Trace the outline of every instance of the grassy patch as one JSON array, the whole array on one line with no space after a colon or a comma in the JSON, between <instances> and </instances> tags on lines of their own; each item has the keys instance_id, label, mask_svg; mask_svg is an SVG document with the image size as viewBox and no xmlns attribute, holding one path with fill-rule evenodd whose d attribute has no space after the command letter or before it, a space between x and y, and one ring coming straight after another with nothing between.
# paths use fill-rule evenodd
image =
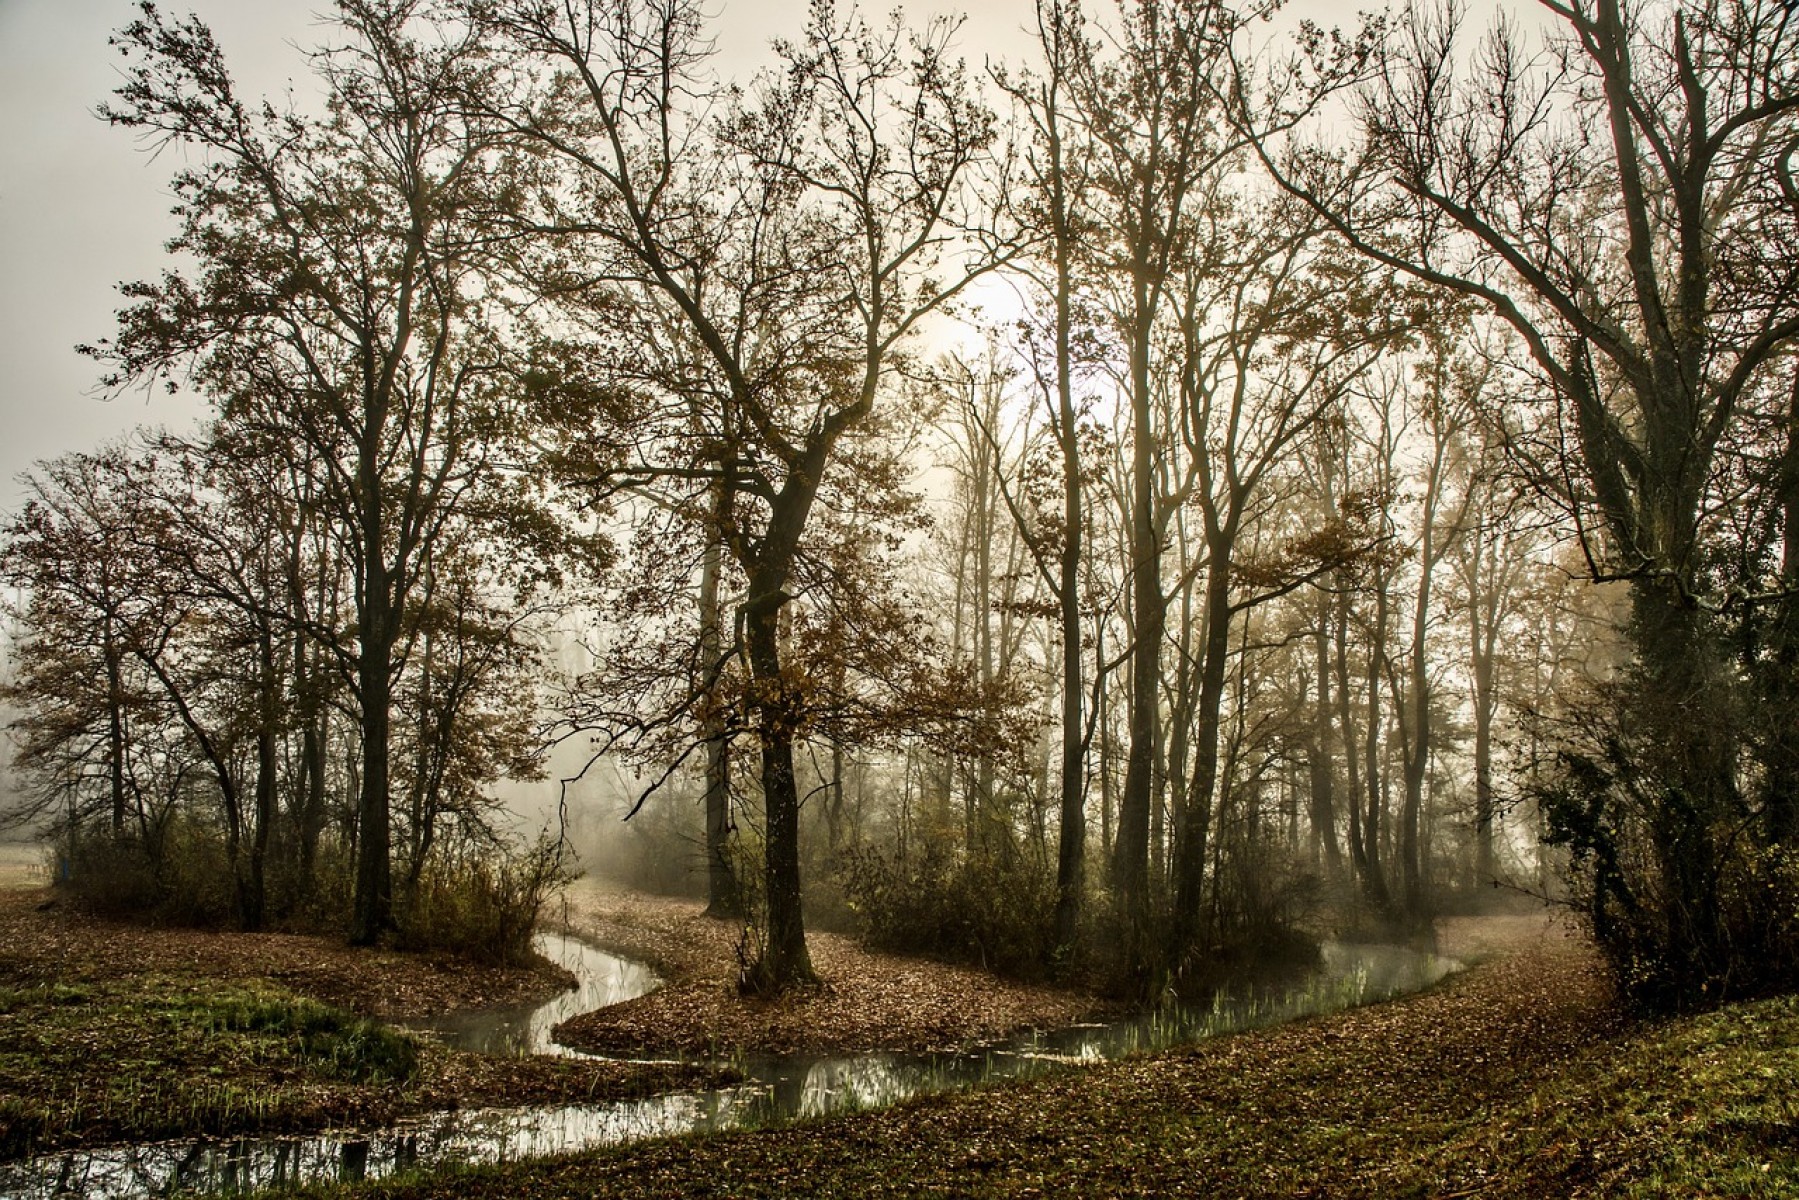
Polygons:
<instances>
[{"instance_id":1,"label":"grassy patch","mask_svg":"<svg viewBox=\"0 0 1799 1200\"><path fill-rule=\"evenodd\" d=\"M660 1142L551 1161L453 1170L404 1182L325 1190L325 1195L433 1200L440 1197L1051 1195L1483 1196L1789 1196L1799 1194L1799 1106L1789 1082L1799 1075L1799 999L1774 999L1674 1021L1635 1023L1618 1018L1605 979L1589 955L1568 950L1482 967L1425 996L1214 1042L1188 1051L909 1104L884 1112L796 1124L768 1131Z\"/></svg>"},{"instance_id":2,"label":"grassy patch","mask_svg":"<svg viewBox=\"0 0 1799 1200\"><path fill-rule=\"evenodd\" d=\"M0 985L0 1160L75 1146L211 1135L302 1132L330 1125L382 1125L409 1113L462 1106L602 1102L735 1082L735 1072L700 1066L503 1057L456 1052L269 984L148 976L107 983Z\"/></svg>"},{"instance_id":3,"label":"grassy patch","mask_svg":"<svg viewBox=\"0 0 1799 1200\"><path fill-rule=\"evenodd\" d=\"M1674 1195L1799 1196L1799 1099L1791 1082L1799 1076L1799 998L1789 996L1731 1006L1721 1011L1644 1025L1603 1055L1596 1055L1504 1110L1475 1145L1457 1148L1457 1155L1519 1180L1521 1194L1534 1181L1552 1190L1584 1188L1603 1194L1648 1197Z\"/></svg>"},{"instance_id":4,"label":"grassy patch","mask_svg":"<svg viewBox=\"0 0 1799 1200\"><path fill-rule=\"evenodd\" d=\"M262 984L196 984L156 976L105 983L0 987L0 1155L16 1157L38 1148L86 1142L293 1127L386 1108L418 1072L418 1046L413 1040L370 1020Z\"/></svg>"}]
</instances>

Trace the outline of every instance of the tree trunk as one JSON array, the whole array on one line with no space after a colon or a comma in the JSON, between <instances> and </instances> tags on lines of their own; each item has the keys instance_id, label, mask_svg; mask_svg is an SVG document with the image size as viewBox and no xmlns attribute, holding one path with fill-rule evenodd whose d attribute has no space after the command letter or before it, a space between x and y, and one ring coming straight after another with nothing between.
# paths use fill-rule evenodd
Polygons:
<instances>
[{"instance_id":1,"label":"tree trunk","mask_svg":"<svg viewBox=\"0 0 1799 1200\"><path fill-rule=\"evenodd\" d=\"M107 706L108 724L108 769L112 836L123 836L126 820L125 753L126 747L124 712L122 653L116 646L112 617L108 615L103 617L102 630L103 653L107 674L108 698Z\"/></svg>"},{"instance_id":2,"label":"tree trunk","mask_svg":"<svg viewBox=\"0 0 1799 1200\"><path fill-rule=\"evenodd\" d=\"M1192 948L1202 915L1210 823L1218 788L1220 749L1220 720L1226 680L1231 621L1229 549L1232 535L1211 539L1211 561L1208 565L1204 616L1204 654L1201 666L1193 736L1194 769L1176 834L1175 903L1171 962L1178 963Z\"/></svg>"},{"instance_id":3,"label":"tree trunk","mask_svg":"<svg viewBox=\"0 0 1799 1200\"><path fill-rule=\"evenodd\" d=\"M752 706L760 749L765 825L765 861L766 943L744 983L754 991L771 992L816 979L805 942L799 848L799 800L794 765L794 740L803 698L792 693L781 662L781 631L784 609L791 598L786 591L806 520L818 490L833 437L829 432L815 435L792 464L771 509L763 538L755 546L754 562L748 562L748 594L743 608Z\"/></svg>"},{"instance_id":4,"label":"tree trunk","mask_svg":"<svg viewBox=\"0 0 1799 1200\"><path fill-rule=\"evenodd\" d=\"M1772 643L1772 671L1767 693L1775 733L1766 739L1769 744L1764 822L1770 842L1788 847L1799 841L1799 739L1789 734L1799 713L1799 369L1793 375L1788 410L1787 439L1781 464L1780 497L1783 525L1781 580L1784 594L1774 608Z\"/></svg>"},{"instance_id":5,"label":"tree trunk","mask_svg":"<svg viewBox=\"0 0 1799 1200\"><path fill-rule=\"evenodd\" d=\"M722 612L720 594L724 551L716 537L710 538L704 554L699 602L701 629L701 669L712 682L707 691L701 730L706 750L704 808L708 893L707 915L716 918L735 918L743 915L741 897L730 858L730 770L726 715L722 709L716 684L723 649Z\"/></svg>"},{"instance_id":6,"label":"tree trunk","mask_svg":"<svg viewBox=\"0 0 1799 1200\"><path fill-rule=\"evenodd\" d=\"M386 642L366 629L358 664L358 690L361 703L361 783L358 805L358 854L350 940L354 945L373 945L393 927L389 777L390 708L391 704L390 650Z\"/></svg>"},{"instance_id":7,"label":"tree trunk","mask_svg":"<svg viewBox=\"0 0 1799 1200\"><path fill-rule=\"evenodd\" d=\"M1736 731L1729 726L1720 672L1725 668L1722 651L1707 628L1707 617L1660 580L1641 580L1632 587L1632 634L1637 649L1642 715L1646 733L1660 763L1661 784L1652 799L1649 830L1666 897L1666 950L1687 959L1670 977L1685 981L1715 979L1723 972L1730 953L1720 924L1721 856L1713 841L1720 828L1738 825L1743 807L1735 785L1732 745Z\"/></svg>"},{"instance_id":8,"label":"tree trunk","mask_svg":"<svg viewBox=\"0 0 1799 1200\"><path fill-rule=\"evenodd\" d=\"M1366 836L1362 826L1359 737L1354 722L1349 681L1348 636L1348 597L1340 593L1336 599L1334 629L1334 668L1336 687L1336 722L1343 749L1347 788L1348 832L1352 872L1365 891L1368 887L1369 861Z\"/></svg>"},{"instance_id":9,"label":"tree trunk","mask_svg":"<svg viewBox=\"0 0 1799 1200\"><path fill-rule=\"evenodd\" d=\"M361 575L357 598L360 631L357 676L361 740L361 784L358 801L358 844L350 939L353 945L372 945L393 928L389 746L392 699L392 654L399 626L386 564L378 483L372 478L372 461L364 481L375 499L364 502Z\"/></svg>"},{"instance_id":10,"label":"tree trunk","mask_svg":"<svg viewBox=\"0 0 1799 1200\"><path fill-rule=\"evenodd\" d=\"M1063 492L1063 536L1058 575L1058 602L1062 647L1061 766L1055 950L1063 953L1075 942L1085 883L1085 746L1080 573L1084 543L1084 495L1072 374L1072 285L1075 238L1071 227L1059 123L1052 98L1046 122L1051 148L1050 160L1051 217L1056 255L1054 317L1057 434L1061 456Z\"/></svg>"},{"instance_id":11,"label":"tree trunk","mask_svg":"<svg viewBox=\"0 0 1799 1200\"><path fill-rule=\"evenodd\" d=\"M259 638L261 679L259 725L257 732L257 771L254 789L254 823L251 834L247 893L242 914L244 928L258 931L264 926L266 909L266 864L269 842L277 820L279 723L279 686L276 674L276 656L273 632L265 628Z\"/></svg>"},{"instance_id":12,"label":"tree trunk","mask_svg":"<svg viewBox=\"0 0 1799 1200\"><path fill-rule=\"evenodd\" d=\"M1133 651L1131 657L1130 736L1113 860L1113 881L1126 923L1127 952L1134 970L1146 969L1144 940L1149 922L1148 861L1151 804L1154 790L1160 690L1160 650L1166 621L1161 585L1161 543L1155 515L1155 449L1149 398L1147 328L1133 346L1133 441L1131 545Z\"/></svg>"},{"instance_id":13,"label":"tree trunk","mask_svg":"<svg viewBox=\"0 0 1799 1200\"><path fill-rule=\"evenodd\" d=\"M793 705L782 674L779 638L779 615L788 597L778 592L774 595L754 594L746 607L746 642L752 673L753 704L762 760L761 774L765 812L765 850L766 942L750 983L753 990L772 991L815 979L804 935L799 850L799 805L793 757Z\"/></svg>"},{"instance_id":14,"label":"tree trunk","mask_svg":"<svg viewBox=\"0 0 1799 1200\"><path fill-rule=\"evenodd\" d=\"M1496 696L1494 668L1496 614L1489 602L1488 592L1496 585L1494 579L1483 579L1480 567L1487 548L1484 544L1471 547L1468 558L1470 664L1473 689L1475 800L1474 845L1474 884L1485 885L1496 880L1494 844L1495 798L1493 780L1492 733Z\"/></svg>"},{"instance_id":15,"label":"tree trunk","mask_svg":"<svg viewBox=\"0 0 1799 1200\"><path fill-rule=\"evenodd\" d=\"M303 889L309 894L315 882L317 850L326 815L326 753L327 737L324 712L318 712L309 719L302 733L300 781L301 806L297 823L299 874Z\"/></svg>"},{"instance_id":16,"label":"tree trunk","mask_svg":"<svg viewBox=\"0 0 1799 1200\"><path fill-rule=\"evenodd\" d=\"M1389 912L1391 903L1382 856L1382 817L1384 811L1380 754L1380 665L1386 626L1386 580L1377 577L1375 623L1367 646L1366 695L1366 725L1361 731L1361 746L1350 745L1348 752L1352 757L1360 753L1364 795L1351 801L1364 807L1361 816L1361 860L1363 891L1370 904L1383 916ZM1340 694L1346 738L1351 731L1349 691L1345 685ZM1339 633L1347 639L1346 620Z\"/></svg>"},{"instance_id":17,"label":"tree trunk","mask_svg":"<svg viewBox=\"0 0 1799 1200\"><path fill-rule=\"evenodd\" d=\"M1416 921L1425 915L1424 877L1420 832L1423 794L1430 758L1430 689L1425 640L1428 629L1428 610L1435 559L1433 533L1430 526L1435 505L1428 500L1425 506L1421 575L1414 609L1412 637L1408 668L1410 697L1401 718L1409 724L1408 736L1403 739L1402 758L1404 789L1401 817L1400 857L1405 916Z\"/></svg>"},{"instance_id":18,"label":"tree trunk","mask_svg":"<svg viewBox=\"0 0 1799 1200\"><path fill-rule=\"evenodd\" d=\"M1315 640L1316 693L1309 751L1310 821L1315 839L1321 844L1326 867L1333 879L1339 877L1343 868L1342 850L1337 837L1335 812L1329 651L1326 607L1321 613Z\"/></svg>"}]
</instances>

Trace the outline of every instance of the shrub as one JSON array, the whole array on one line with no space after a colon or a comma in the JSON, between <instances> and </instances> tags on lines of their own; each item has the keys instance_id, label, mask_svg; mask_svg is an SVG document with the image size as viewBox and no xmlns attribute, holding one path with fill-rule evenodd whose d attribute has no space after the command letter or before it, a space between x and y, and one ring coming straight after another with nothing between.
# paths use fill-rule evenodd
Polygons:
<instances>
[{"instance_id":1,"label":"shrub","mask_svg":"<svg viewBox=\"0 0 1799 1200\"><path fill-rule=\"evenodd\" d=\"M867 941L878 948L975 963L986 969L1026 978L1042 977L1051 964L1055 886L1053 873L1035 868L1020 855L1004 853L958 856L945 840L925 839L913 856L884 855L870 847L845 851L839 877L842 889Z\"/></svg>"},{"instance_id":2,"label":"shrub","mask_svg":"<svg viewBox=\"0 0 1799 1200\"><path fill-rule=\"evenodd\" d=\"M531 941L543 906L574 877L562 842L542 836L528 847L499 845L482 851L474 847L432 857L400 905L398 945L407 950L451 953L478 961L503 965L524 963L533 956Z\"/></svg>"},{"instance_id":3,"label":"shrub","mask_svg":"<svg viewBox=\"0 0 1799 1200\"><path fill-rule=\"evenodd\" d=\"M224 841L218 832L191 820L175 819L147 838L82 828L65 833L55 879L78 904L103 915L198 927L218 927L233 923L238 901Z\"/></svg>"},{"instance_id":4,"label":"shrub","mask_svg":"<svg viewBox=\"0 0 1799 1200\"><path fill-rule=\"evenodd\" d=\"M1799 850L1770 835L1761 817L1768 805L1753 794L1763 780L1740 756L1695 754L1695 750L1744 743L1737 714L1721 705L1702 729L1671 734L1674 721L1689 718L1667 699L1628 687L1608 687L1581 706L1558 748L1552 769L1530 790L1549 821L1549 841L1569 848L1572 893L1627 995L1644 1007L1669 1010L1712 1006L1734 999L1799 988Z\"/></svg>"},{"instance_id":5,"label":"shrub","mask_svg":"<svg viewBox=\"0 0 1799 1200\"><path fill-rule=\"evenodd\" d=\"M401 949L452 954L492 964L518 964L532 958L531 940L545 903L573 877L561 843L542 838L527 846L496 842L439 844L413 886L400 897L396 943ZM61 835L53 877L75 903L104 916L192 927L227 927L239 919L237 884L221 830L183 817L174 819L150 839L79 827ZM306 877L288 857L271 852L266 874L266 922L291 929L341 934L348 921L352 863L341 847L326 844Z\"/></svg>"}]
</instances>

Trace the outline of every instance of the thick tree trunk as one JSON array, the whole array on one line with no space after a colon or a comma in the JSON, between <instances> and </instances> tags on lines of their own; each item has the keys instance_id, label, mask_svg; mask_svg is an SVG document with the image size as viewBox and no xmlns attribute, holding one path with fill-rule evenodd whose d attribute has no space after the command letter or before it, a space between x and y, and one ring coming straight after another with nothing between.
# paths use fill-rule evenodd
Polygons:
<instances>
[{"instance_id":1,"label":"thick tree trunk","mask_svg":"<svg viewBox=\"0 0 1799 1200\"><path fill-rule=\"evenodd\" d=\"M748 594L743 607L746 649L750 670L751 705L760 746L765 828L764 886L766 910L766 939L759 961L751 965L745 986L769 993L816 979L805 940L799 846L799 800L794 765L794 743L804 697L794 694L781 664L781 629L784 609L791 598L786 591L810 509L816 497L834 434L816 433L793 464L771 507L763 538L755 545L754 561L744 563L748 573Z\"/></svg>"},{"instance_id":2,"label":"thick tree trunk","mask_svg":"<svg viewBox=\"0 0 1799 1200\"><path fill-rule=\"evenodd\" d=\"M779 617L786 595L753 595L746 607L746 642L752 674L753 702L762 757L761 774L765 815L764 887L767 907L765 937L761 960L753 966L754 978L747 981L754 990L773 991L815 979L804 934L799 849L799 804L793 758L793 700L787 689L780 661Z\"/></svg>"},{"instance_id":3,"label":"thick tree trunk","mask_svg":"<svg viewBox=\"0 0 1799 1200\"><path fill-rule=\"evenodd\" d=\"M1660 777L1647 821L1665 896L1666 952L1688 959L1672 976L1685 981L1716 979L1725 971L1730 952L1720 922L1720 867L1725 859L1714 840L1721 829L1739 827L1746 813L1735 783L1734 746L1737 731L1730 724L1723 680L1724 657L1705 615L1660 580L1643 580L1634 585L1631 630L1641 673L1639 710L1646 742L1656 757Z\"/></svg>"}]
</instances>

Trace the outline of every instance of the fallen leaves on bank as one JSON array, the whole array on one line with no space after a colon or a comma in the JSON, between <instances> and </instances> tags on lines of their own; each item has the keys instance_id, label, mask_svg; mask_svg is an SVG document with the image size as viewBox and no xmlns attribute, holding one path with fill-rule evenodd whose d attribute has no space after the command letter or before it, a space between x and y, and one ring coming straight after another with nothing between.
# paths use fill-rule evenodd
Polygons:
<instances>
[{"instance_id":1,"label":"fallen leaves on bank","mask_svg":"<svg viewBox=\"0 0 1799 1200\"><path fill-rule=\"evenodd\" d=\"M487 966L456 959L350 947L336 939L306 935L147 927L92 917L57 901L50 889L0 889L0 978L69 982L197 972L222 980L267 979L313 998L369 1016L388 1018L433 1016L454 1010L510 1006L553 995L573 982L568 972L547 963L518 967Z\"/></svg>"},{"instance_id":2,"label":"fallen leaves on bank","mask_svg":"<svg viewBox=\"0 0 1799 1200\"><path fill-rule=\"evenodd\" d=\"M617 1052L678 1052L690 1054L897 1051L943 1049L998 1040L1021 1029L1066 1027L1113 1011L1107 1003L1085 993L1009 981L970 968L870 951L841 935L809 932L810 955L821 982L771 999L740 995L736 986L741 923L706 917L699 903L584 886L573 891L562 917L572 930L618 952L653 964L668 982L644 997L574 1018L557 1029L557 1040L580 1049Z\"/></svg>"}]
</instances>

